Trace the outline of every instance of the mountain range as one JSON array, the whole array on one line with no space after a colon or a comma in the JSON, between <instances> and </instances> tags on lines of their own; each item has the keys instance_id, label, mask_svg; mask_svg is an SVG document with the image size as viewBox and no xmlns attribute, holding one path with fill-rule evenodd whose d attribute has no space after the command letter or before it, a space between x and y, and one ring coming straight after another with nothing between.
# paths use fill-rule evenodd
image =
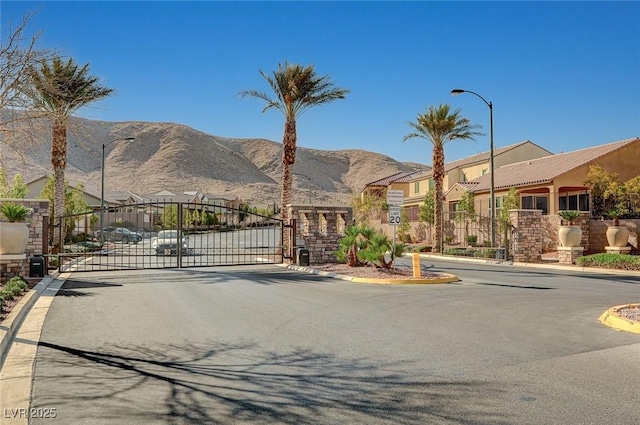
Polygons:
<instances>
[{"instance_id":1,"label":"mountain range","mask_svg":"<svg viewBox=\"0 0 640 425\"><path fill-rule=\"evenodd\" d=\"M282 144L264 139L247 139L220 137L202 132L181 124L146 122L108 122L72 117L68 127L67 179L100 185L103 143L105 154L105 192L129 190L143 195L169 189L175 193L198 190L202 192L229 197L236 196L252 204L269 204L279 201L282 166L281 159ZM430 168L425 164L399 162L388 156L360 149L328 150L309 149L298 145L294 170L294 202L303 203L347 203L368 183L395 173ZM43 120L33 119L3 127L0 143L0 162L10 179L18 171L26 181L51 173L50 154L50 124ZM128 137L135 137L133 143L121 140Z\"/></svg>"}]
</instances>

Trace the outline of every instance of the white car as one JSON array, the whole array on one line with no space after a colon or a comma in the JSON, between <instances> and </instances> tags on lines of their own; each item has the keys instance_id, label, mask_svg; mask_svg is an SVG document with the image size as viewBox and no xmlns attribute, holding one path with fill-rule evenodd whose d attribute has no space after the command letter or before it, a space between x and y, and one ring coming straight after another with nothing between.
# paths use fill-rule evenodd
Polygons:
<instances>
[{"instance_id":1,"label":"white car","mask_svg":"<svg viewBox=\"0 0 640 425\"><path fill-rule=\"evenodd\" d=\"M177 254L178 246L178 230L163 230L158 232L157 236L152 239L152 249L154 249L157 255L166 255ZM181 239L181 244L182 252L186 253L188 249L188 237L183 236Z\"/></svg>"}]
</instances>

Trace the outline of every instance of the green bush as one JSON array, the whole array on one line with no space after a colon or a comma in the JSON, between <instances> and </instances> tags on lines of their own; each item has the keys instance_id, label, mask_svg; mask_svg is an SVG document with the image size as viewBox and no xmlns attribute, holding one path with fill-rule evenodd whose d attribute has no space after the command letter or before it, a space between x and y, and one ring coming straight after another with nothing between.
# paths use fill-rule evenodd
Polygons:
<instances>
[{"instance_id":1,"label":"green bush","mask_svg":"<svg viewBox=\"0 0 640 425\"><path fill-rule=\"evenodd\" d=\"M28 284L20 277L16 276L11 278L0 291L0 298L7 300L12 300L18 295L22 294L28 290Z\"/></svg>"},{"instance_id":2,"label":"green bush","mask_svg":"<svg viewBox=\"0 0 640 425\"><path fill-rule=\"evenodd\" d=\"M594 267L611 269L630 270L640 271L640 256L634 255L624 255L612 253L600 253L576 258L576 265L584 267Z\"/></svg>"},{"instance_id":3,"label":"green bush","mask_svg":"<svg viewBox=\"0 0 640 425\"><path fill-rule=\"evenodd\" d=\"M477 244L478 236L476 235L469 235L466 237L466 241L469 245L474 246Z\"/></svg>"}]
</instances>

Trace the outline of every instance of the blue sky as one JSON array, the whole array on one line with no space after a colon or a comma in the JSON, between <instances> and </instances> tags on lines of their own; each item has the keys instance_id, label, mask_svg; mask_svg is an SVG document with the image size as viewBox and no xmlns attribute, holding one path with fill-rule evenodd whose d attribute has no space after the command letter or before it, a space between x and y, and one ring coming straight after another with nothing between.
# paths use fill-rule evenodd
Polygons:
<instances>
[{"instance_id":1,"label":"blue sky","mask_svg":"<svg viewBox=\"0 0 640 425\"><path fill-rule=\"evenodd\" d=\"M180 123L213 135L237 138L266 138L281 143L284 120L275 109L262 114L263 102L237 95L245 89L270 90L257 70L271 72L283 61L315 66L319 75L329 75L335 84L352 90L346 99L305 112L298 121L298 146L319 149L363 149L385 154L397 160L431 164L431 144L421 139L401 140L411 129L406 125L429 106L447 103L458 109L486 134L475 141L453 141L445 147L447 162L484 151L489 148L489 107L471 93L452 97L451 88L473 90L494 104L494 138L496 148L527 140L557 153L640 136L640 37L637 27L640 17L640 2L182 2L42 2L0 1L3 38L9 22L17 23L25 12L37 11L28 28L32 32L42 31L41 44L90 65L91 72L116 91L113 97L80 111L79 116L106 121L143 121Z\"/></svg>"}]
</instances>

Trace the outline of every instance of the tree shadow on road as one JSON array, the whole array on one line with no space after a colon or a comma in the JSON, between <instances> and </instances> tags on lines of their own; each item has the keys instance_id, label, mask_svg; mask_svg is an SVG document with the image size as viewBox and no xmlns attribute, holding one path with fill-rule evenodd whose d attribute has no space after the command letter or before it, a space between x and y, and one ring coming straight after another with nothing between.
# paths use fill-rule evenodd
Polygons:
<instances>
[{"instance_id":1,"label":"tree shadow on road","mask_svg":"<svg viewBox=\"0 0 640 425\"><path fill-rule=\"evenodd\" d=\"M378 364L362 359L345 358L301 348L276 352L264 350L252 343L164 344L153 346L115 346L88 350L42 341L39 345L38 359L31 408L56 406L61 423L79 423L98 420L103 423L206 424L250 423L257 424L317 424L354 423L417 424L438 423L461 424L508 424L508 420L495 411L495 400L505 395L501 391L480 381L454 380L435 377L427 380L416 379L411 373L411 365Z\"/></svg>"}]
</instances>

